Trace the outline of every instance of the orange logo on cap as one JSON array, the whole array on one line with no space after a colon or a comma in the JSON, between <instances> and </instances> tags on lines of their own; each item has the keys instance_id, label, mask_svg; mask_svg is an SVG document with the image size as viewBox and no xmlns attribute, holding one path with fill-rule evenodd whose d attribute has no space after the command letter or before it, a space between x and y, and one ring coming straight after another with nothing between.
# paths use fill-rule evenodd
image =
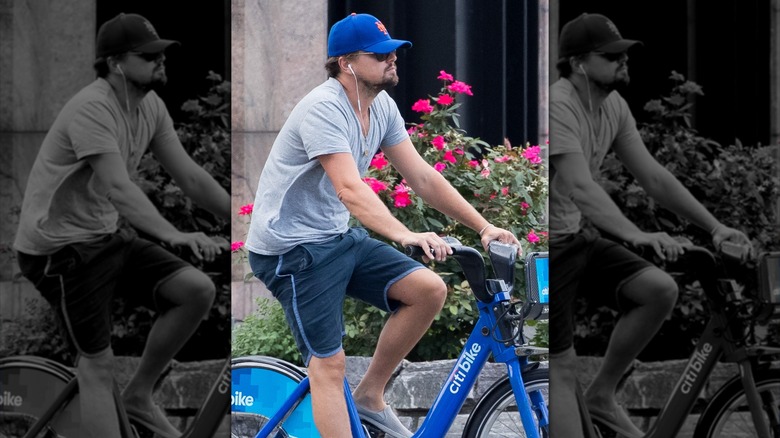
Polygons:
<instances>
[{"instance_id":1,"label":"orange logo on cap","mask_svg":"<svg viewBox=\"0 0 780 438\"><path fill-rule=\"evenodd\" d=\"M378 29L382 32L387 35L389 35L387 30L383 23L379 21L376 21L375 23Z\"/></svg>"}]
</instances>

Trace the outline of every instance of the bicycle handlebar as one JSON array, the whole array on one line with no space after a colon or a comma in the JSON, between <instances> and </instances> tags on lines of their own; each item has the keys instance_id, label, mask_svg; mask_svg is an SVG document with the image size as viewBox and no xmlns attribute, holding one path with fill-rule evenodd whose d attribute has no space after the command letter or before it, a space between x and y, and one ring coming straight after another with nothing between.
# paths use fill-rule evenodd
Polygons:
<instances>
[{"instance_id":1,"label":"bicycle handlebar","mask_svg":"<svg viewBox=\"0 0 780 438\"><path fill-rule=\"evenodd\" d=\"M487 290L484 259L480 252L471 247L464 246L456 239L448 236L443 238L453 251L452 255L460 265L475 297L480 301L488 303L492 301L492 295ZM497 242L492 242L489 247L491 261L496 277L503 280L511 287L514 282L514 266L517 249L516 245L508 245ZM425 255L421 247L409 245L405 247L405 254L416 259Z\"/></svg>"}]
</instances>

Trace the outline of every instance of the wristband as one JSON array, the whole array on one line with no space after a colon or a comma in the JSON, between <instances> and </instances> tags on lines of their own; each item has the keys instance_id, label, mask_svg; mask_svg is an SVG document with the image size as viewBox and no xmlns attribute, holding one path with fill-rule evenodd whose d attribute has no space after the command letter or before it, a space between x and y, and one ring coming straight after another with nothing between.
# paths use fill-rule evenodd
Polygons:
<instances>
[{"instance_id":1,"label":"wristband","mask_svg":"<svg viewBox=\"0 0 780 438\"><path fill-rule=\"evenodd\" d=\"M711 236L715 234L720 228L724 228L726 226L722 225L724 224L718 223L715 227L714 226L710 232L710 234Z\"/></svg>"},{"instance_id":2,"label":"wristband","mask_svg":"<svg viewBox=\"0 0 780 438\"><path fill-rule=\"evenodd\" d=\"M478 234L481 237L483 234L489 227L494 226L493 224L489 223L479 231Z\"/></svg>"}]
</instances>

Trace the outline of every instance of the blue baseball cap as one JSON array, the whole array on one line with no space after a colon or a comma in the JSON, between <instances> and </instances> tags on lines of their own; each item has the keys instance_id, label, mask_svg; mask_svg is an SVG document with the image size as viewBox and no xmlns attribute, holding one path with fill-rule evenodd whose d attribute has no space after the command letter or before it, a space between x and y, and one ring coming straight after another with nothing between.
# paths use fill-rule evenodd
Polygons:
<instances>
[{"instance_id":1,"label":"blue baseball cap","mask_svg":"<svg viewBox=\"0 0 780 438\"><path fill-rule=\"evenodd\" d=\"M408 48L413 45L410 41L392 39L387 30L380 20L370 14L359 14L353 13L332 26L329 33L328 42L328 57L339 56L359 51L378 53L389 53L400 48Z\"/></svg>"}]
</instances>

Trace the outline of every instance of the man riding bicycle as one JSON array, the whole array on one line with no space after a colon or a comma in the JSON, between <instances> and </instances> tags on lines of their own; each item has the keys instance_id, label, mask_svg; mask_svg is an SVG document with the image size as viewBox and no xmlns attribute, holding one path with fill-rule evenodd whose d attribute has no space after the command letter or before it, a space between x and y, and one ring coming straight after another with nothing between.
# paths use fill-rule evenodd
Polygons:
<instances>
[{"instance_id":1,"label":"man riding bicycle","mask_svg":"<svg viewBox=\"0 0 780 438\"><path fill-rule=\"evenodd\" d=\"M113 354L111 348L111 298L120 295L158 311L138 368L122 394L128 416L164 438L181 435L152 400L152 388L176 352L182 347L208 313L215 295L215 286L207 275L155 243L138 237L134 230L118 227L119 217L126 219L131 226L170 246L189 248L198 258L210 261L224 249L203 233L184 233L165 220L132 178L147 147L172 176L180 188L199 205L226 219L230 217L230 198L227 192L187 154L179 140L165 105L154 90L167 82L164 50L177 42L161 39L149 21L137 14L121 14L104 23L98 31L95 67L98 78L79 92L63 108L45 138L30 173L21 212L20 223L14 244L22 272L52 305L78 354L77 370L84 437L112 438L120 436L117 412L113 397Z\"/></svg>"},{"instance_id":2,"label":"man riding bicycle","mask_svg":"<svg viewBox=\"0 0 780 438\"><path fill-rule=\"evenodd\" d=\"M558 68L562 78L550 87L550 269L555 295L550 317L551 436L573 438L583 436L575 394L575 352L573 346L573 320L575 300L580 295L618 309L622 312L610 339L602 365L585 394L590 415L625 436L639 437L643 435L616 400L618 383L633 361L653 337L673 308L677 297L677 285L669 275L620 244L583 229L581 221L585 219L601 230L635 247L650 247L661 260L674 260L685 250L682 244L664 232L644 232L627 219L595 179L605 155L611 148L651 197L710 233L716 246L725 240L750 243L742 232L723 225L706 210L675 177L655 160L643 144L629 107L616 89L628 84L628 49L641 42L623 39L616 27L608 18L598 14L583 14L563 26L560 37Z\"/></svg>"},{"instance_id":3,"label":"man riding bicycle","mask_svg":"<svg viewBox=\"0 0 780 438\"><path fill-rule=\"evenodd\" d=\"M330 30L326 68L330 78L298 102L276 139L258 185L247 245L252 270L281 303L310 376L314 420L322 437L349 437L350 431L344 392L345 356L341 343L343 334L342 305L345 295L361 299L392 314L381 333L373 360L353 395L362 418L394 437L412 436L383 400L383 392L396 367L420 339L444 304L447 289L438 275L388 245L371 238L363 228L349 228L350 213L366 227L402 245L420 245L430 259L444 260L452 249L435 233L414 233L396 219L361 177L380 148L414 191L428 203L479 233L484 246L494 240L520 245L513 233L491 225L434 169L415 151L396 104L385 92L397 84L396 49L412 46L408 41L391 39L385 25L369 14L353 14L336 23Z\"/></svg>"}]
</instances>

